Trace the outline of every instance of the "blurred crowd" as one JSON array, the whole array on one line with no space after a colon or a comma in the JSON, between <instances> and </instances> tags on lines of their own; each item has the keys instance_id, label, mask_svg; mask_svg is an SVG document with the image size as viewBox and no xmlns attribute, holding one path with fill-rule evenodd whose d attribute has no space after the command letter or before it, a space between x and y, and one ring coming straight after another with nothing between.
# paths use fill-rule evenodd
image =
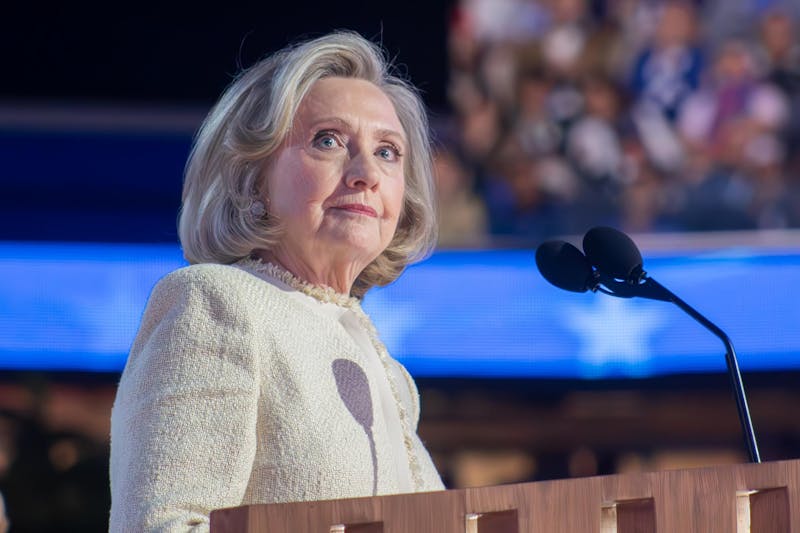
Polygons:
<instances>
[{"instance_id":1,"label":"blurred crowd","mask_svg":"<svg viewBox=\"0 0 800 533\"><path fill-rule=\"evenodd\" d=\"M560 234L580 234L593 225L612 225L628 231L700 231L800 227L800 44L796 36L800 1L738 0L658 1L650 0L460 0L449 16L448 50L450 66L448 94L453 116L436 120L442 246L472 246L507 238L532 242Z\"/></svg>"}]
</instances>

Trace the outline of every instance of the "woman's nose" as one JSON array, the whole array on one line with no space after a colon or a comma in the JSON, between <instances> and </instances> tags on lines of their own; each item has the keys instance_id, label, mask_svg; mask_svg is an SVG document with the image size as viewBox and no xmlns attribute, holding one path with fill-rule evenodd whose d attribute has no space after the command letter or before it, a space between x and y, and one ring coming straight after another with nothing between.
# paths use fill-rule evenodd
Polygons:
<instances>
[{"instance_id":1,"label":"woman's nose","mask_svg":"<svg viewBox=\"0 0 800 533\"><path fill-rule=\"evenodd\" d=\"M380 170L373 156L367 152L360 152L351 158L348 164L345 175L345 182L348 187L361 190L374 188L380 181L379 174Z\"/></svg>"}]
</instances>

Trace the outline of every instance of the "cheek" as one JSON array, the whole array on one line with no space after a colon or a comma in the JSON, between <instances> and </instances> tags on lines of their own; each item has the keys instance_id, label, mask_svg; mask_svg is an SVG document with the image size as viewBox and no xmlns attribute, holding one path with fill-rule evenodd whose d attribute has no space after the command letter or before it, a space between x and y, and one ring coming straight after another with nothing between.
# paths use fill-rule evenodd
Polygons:
<instances>
[{"instance_id":1,"label":"cheek","mask_svg":"<svg viewBox=\"0 0 800 533\"><path fill-rule=\"evenodd\" d=\"M307 165L300 161L293 161L292 164L284 165L280 168L280 172L274 175L275 181L272 185L271 208L278 216L289 217L305 216L313 208L322 204L327 195L326 188L326 180L320 174L319 169L315 169L312 165Z\"/></svg>"},{"instance_id":2,"label":"cheek","mask_svg":"<svg viewBox=\"0 0 800 533\"><path fill-rule=\"evenodd\" d=\"M403 208L405 191L405 184L402 178L393 183L392 182L391 190L387 191L388 193L386 203L386 210L391 216L391 222L395 225L398 221Z\"/></svg>"}]
</instances>

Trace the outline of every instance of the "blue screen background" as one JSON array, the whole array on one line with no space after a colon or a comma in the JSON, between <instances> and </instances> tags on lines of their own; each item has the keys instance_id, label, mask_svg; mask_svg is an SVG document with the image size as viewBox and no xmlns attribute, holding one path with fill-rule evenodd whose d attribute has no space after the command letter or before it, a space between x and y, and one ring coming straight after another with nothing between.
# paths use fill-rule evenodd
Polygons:
<instances>
[{"instance_id":1,"label":"blue screen background","mask_svg":"<svg viewBox=\"0 0 800 533\"><path fill-rule=\"evenodd\" d=\"M472 376L600 379L604 378L661 376L678 373L724 371L724 348L720 341L673 305L656 301L620 299L601 294L564 292L546 283L536 270L533 251L443 251L414 266L390 286L371 290L364 302L390 352L417 377ZM150 291L160 277L185 264L176 245L49 243L5 243L0 243L0 369L41 370L121 371ZM733 341L743 370L800 369L800 249L735 249L644 254L647 272L725 330Z\"/></svg>"}]
</instances>

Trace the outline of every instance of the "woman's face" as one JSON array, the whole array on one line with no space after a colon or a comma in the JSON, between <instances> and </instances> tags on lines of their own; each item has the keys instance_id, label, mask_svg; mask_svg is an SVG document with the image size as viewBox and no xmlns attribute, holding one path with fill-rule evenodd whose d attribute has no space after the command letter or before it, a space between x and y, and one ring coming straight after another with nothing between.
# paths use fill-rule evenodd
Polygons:
<instances>
[{"instance_id":1,"label":"woman's face","mask_svg":"<svg viewBox=\"0 0 800 533\"><path fill-rule=\"evenodd\" d=\"M404 187L404 160L407 150L405 134L391 101L378 87L364 80L330 77L315 82L300 104L291 131L277 152L267 170L266 192L269 213L283 221L285 232L274 254L282 262L317 271L341 263L352 262L358 274L388 246L395 232L403 205Z\"/></svg>"}]
</instances>

